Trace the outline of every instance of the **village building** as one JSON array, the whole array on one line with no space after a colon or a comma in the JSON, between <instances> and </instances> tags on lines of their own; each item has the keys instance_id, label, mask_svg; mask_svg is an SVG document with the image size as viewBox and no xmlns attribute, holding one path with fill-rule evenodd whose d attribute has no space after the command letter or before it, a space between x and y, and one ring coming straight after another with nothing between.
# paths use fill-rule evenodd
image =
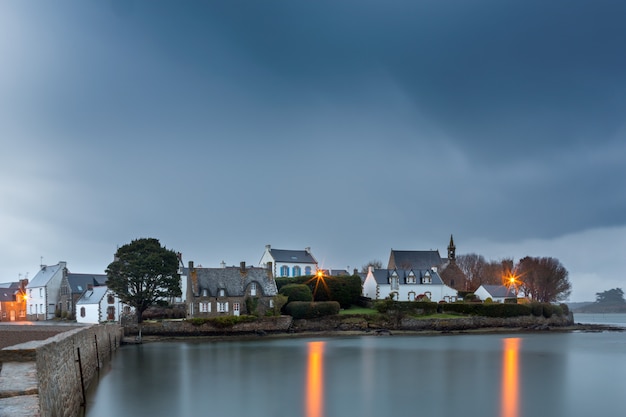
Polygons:
<instances>
[{"instance_id":1,"label":"village building","mask_svg":"<svg viewBox=\"0 0 626 417\"><path fill-rule=\"evenodd\" d=\"M504 300L510 299L514 300L518 298L518 293L514 286L498 285L481 285L474 293L481 301L485 301L490 298L492 301L498 303L502 303L506 301Z\"/></svg>"},{"instance_id":2,"label":"village building","mask_svg":"<svg viewBox=\"0 0 626 417\"><path fill-rule=\"evenodd\" d=\"M76 320L79 323L91 323L95 324L112 321L118 322L122 313L130 313L130 308L124 305L118 297L106 286L95 286L89 285L77 301L76 306L77 313Z\"/></svg>"},{"instance_id":3,"label":"village building","mask_svg":"<svg viewBox=\"0 0 626 417\"><path fill-rule=\"evenodd\" d=\"M295 250L273 249L269 244L265 246L265 250L259 264L261 268L273 267L272 272L275 277L289 277L306 276L315 274L318 268L318 262L312 254L309 246L302 250Z\"/></svg>"},{"instance_id":4,"label":"village building","mask_svg":"<svg viewBox=\"0 0 626 417\"><path fill-rule=\"evenodd\" d=\"M458 293L455 289L445 285L442 279L435 268L427 269L375 269L370 266L363 284L363 288L362 295L373 300L379 300L389 298L399 301L414 301L427 300L435 302L453 302L457 300Z\"/></svg>"},{"instance_id":5,"label":"village building","mask_svg":"<svg viewBox=\"0 0 626 417\"><path fill-rule=\"evenodd\" d=\"M184 272L188 279L187 294L188 317L212 317L228 315L237 316L245 314L251 314L263 315L269 310L273 308L273 297L277 295L277 289L271 267L247 267L244 261L237 267L227 267L223 265L219 268L209 268L195 267L192 261Z\"/></svg>"},{"instance_id":6,"label":"village building","mask_svg":"<svg viewBox=\"0 0 626 417\"><path fill-rule=\"evenodd\" d=\"M29 282L26 287L27 305L27 320L31 321L38 320L48 320L54 318L59 301L60 288L63 277L66 272L66 262L61 261L57 264L52 266L42 265L40 270Z\"/></svg>"},{"instance_id":7,"label":"village building","mask_svg":"<svg viewBox=\"0 0 626 417\"><path fill-rule=\"evenodd\" d=\"M0 283L0 321L26 321L26 293L25 288L28 282L28 279L23 279L17 282Z\"/></svg>"},{"instance_id":8,"label":"village building","mask_svg":"<svg viewBox=\"0 0 626 417\"><path fill-rule=\"evenodd\" d=\"M59 305L62 318L63 317L76 317L76 303L83 293L90 287L102 286L106 285L107 276L104 274L93 274L71 273L66 269L61 282L59 300Z\"/></svg>"}]
</instances>

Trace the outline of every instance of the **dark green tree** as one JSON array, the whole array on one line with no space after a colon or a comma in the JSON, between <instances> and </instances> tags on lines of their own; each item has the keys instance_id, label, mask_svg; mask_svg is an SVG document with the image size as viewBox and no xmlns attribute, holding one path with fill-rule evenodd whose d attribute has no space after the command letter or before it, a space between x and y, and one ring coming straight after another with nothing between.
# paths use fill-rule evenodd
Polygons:
<instances>
[{"instance_id":1,"label":"dark green tree","mask_svg":"<svg viewBox=\"0 0 626 417\"><path fill-rule=\"evenodd\" d=\"M621 305L625 304L626 302L624 298L624 291L620 288L613 289L598 293L596 293L596 303L600 304Z\"/></svg>"},{"instance_id":2,"label":"dark green tree","mask_svg":"<svg viewBox=\"0 0 626 417\"><path fill-rule=\"evenodd\" d=\"M160 302L182 295L178 270L178 255L172 250L167 249L161 245L158 239L150 238L140 238L120 247L115 254L114 261L108 265L106 270L107 278L107 285L120 299L124 303L134 308L139 325L142 321L142 314L147 308ZM141 339L141 326L139 337Z\"/></svg>"},{"instance_id":3,"label":"dark green tree","mask_svg":"<svg viewBox=\"0 0 626 417\"><path fill-rule=\"evenodd\" d=\"M287 284L280 288L279 293L288 297L288 302L299 301L313 301L313 297L312 293L310 289L306 284Z\"/></svg>"}]
</instances>

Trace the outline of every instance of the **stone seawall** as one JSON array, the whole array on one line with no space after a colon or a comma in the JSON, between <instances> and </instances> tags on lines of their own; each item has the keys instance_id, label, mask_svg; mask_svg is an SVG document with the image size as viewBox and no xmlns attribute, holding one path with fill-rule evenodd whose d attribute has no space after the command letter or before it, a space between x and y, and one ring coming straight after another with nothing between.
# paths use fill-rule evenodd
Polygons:
<instances>
[{"instance_id":1,"label":"stone seawall","mask_svg":"<svg viewBox=\"0 0 626 417\"><path fill-rule=\"evenodd\" d=\"M567 316L559 317L555 315L550 318L530 316L507 318L471 317L462 317L449 319L422 319L409 317L393 318L381 316L355 315L338 315L315 319L301 319L295 320L287 316L261 318L253 322L238 323L230 327L221 328L207 323L195 325L183 320L179 320L156 322L143 322L142 327L142 334L146 336L169 337L202 336L238 336L314 332L369 331L384 330L426 332L448 332L472 330L507 329L541 329L565 327L573 325L573 316ZM125 336L135 336L138 332L136 325L125 329Z\"/></svg>"},{"instance_id":2,"label":"stone seawall","mask_svg":"<svg viewBox=\"0 0 626 417\"><path fill-rule=\"evenodd\" d=\"M0 407L3 417L17 416L72 417L79 415L80 407L84 404L83 389L87 388L98 372L103 363L109 360L110 356L119 346L122 334L120 325L115 324L103 324L69 330L44 340L32 341L8 347L0 350Z\"/></svg>"}]
</instances>

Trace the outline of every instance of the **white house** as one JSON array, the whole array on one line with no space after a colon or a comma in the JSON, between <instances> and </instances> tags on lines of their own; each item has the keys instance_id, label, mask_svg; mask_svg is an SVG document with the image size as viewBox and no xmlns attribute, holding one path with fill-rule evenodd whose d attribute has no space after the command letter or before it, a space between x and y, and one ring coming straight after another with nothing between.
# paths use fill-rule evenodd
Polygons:
<instances>
[{"instance_id":1,"label":"white house","mask_svg":"<svg viewBox=\"0 0 626 417\"><path fill-rule=\"evenodd\" d=\"M363 296L368 297L374 300L384 299L392 295L396 301L413 301L422 297L427 297L430 301L437 302L441 301L450 302L456 301L458 295L456 290L444 284L440 276L435 269L411 269L407 270L401 269L375 269L370 267L363 284Z\"/></svg>"},{"instance_id":2,"label":"white house","mask_svg":"<svg viewBox=\"0 0 626 417\"><path fill-rule=\"evenodd\" d=\"M89 287L82 295L76 303L76 320L80 323L92 323L96 324L108 321L119 321L121 313L130 311L129 307L124 305L114 293L105 286L98 286L94 287Z\"/></svg>"},{"instance_id":3,"label":"white house","mask_svg":"<svg viewBox=\"0 0 626 417\"><path fill-rule=\"evenodd\" d=\"M497 285L481 285L474 293L480 300L484 301L491 297L492 302L503 303L505 299L516 298L519 296L513 286Z\"/></svg>"},{"instance_id":4,"label":"white house","mask_svg":"<svg viewBox=\"0 0 626 417\"><path fill-rule=\"evenodd\" d=\"M316 260L313 256L309 247L302 250L293 250L273 249L270 245L266 245L264 253L260 261L259 266L263 268L268 268L269 264L272 263L272 271L275 277L291 277L311 275L316 273L318 264Z\"/></svg>"},{"instance_id":5,"label":"white house","mask_svg":"<svg viewBox=\"0 0 626 417\"><path fill-rule=\"evenodd\" d=\"M42 265L40 270L26 286L27 306L27 320L48 320L54 318L56 309L59 302L61 284L66 268L66 262L61 261L56 265L48 266Z\"/></svg>"}]
</instances>

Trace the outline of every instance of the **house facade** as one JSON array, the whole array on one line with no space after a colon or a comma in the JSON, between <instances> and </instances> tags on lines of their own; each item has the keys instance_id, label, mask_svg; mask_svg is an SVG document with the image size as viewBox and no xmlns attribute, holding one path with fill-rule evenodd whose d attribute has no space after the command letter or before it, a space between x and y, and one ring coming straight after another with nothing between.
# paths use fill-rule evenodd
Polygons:
<instances>
[{"instance_id":1,"label":"house facade","mask_svg":"<svg viewBox=\"0 0 626 417\"><path fill-rule=\"evenodd\" d=\"M449 286L445 285L435 268L425 269L375 269L370 267L363 283L363 296L376 300L384 299L390 297L398 301L414 301L426 298L434 302L453 302L457 300L457 291Z\"/></svg>"},{"instance_id":2,"label":"house facade","mask_svg":"<svg viewBox=\"0 0 626 417\"><path fill-rule=\"evenodd\" d=\"M278 292L271 268L247 267L244 261L237 267L205 268L194 266L193 262L189 262L189 266L184 272L188 279L187 292L188 317L214 317L228 315L238 316L245 314L253 314L264 315L266 311L273 308L273 298Z\"/></svg>"},{"instance_id":3,"label":"house facade","mask_svg":"<svg viewBox=\"0 0 626 417\"><path fill-rule=\"evenodd\" d=\"M27 278L18 282L0 283L0 321L26 321L26 293L25 288L28 282Z\"/></svg>"},{"instance_id":4,"label":"house facade","mask_svg":"<svg viewBox=\"0 0 626 417\"><path fill-rule=\"evenodd\" d=\"M89 286L76 302L76 311L77 309L76 321L80 323L92 323L94 324L112 321L118 322L121 314L130 312L130 308L124 305L114 293L105 286Z\"/></svg>"},{"instance_id":5,"label":"house facade","mask_svg":"<svg viewBox=\"0 0 626 417\"><path fill-rule=\"evenodd\" d=\"M507 299L514 299L518 298L517 292L513 286L497 285L481 285L474 293L480 300L484 301L490 298L494 302L499 303L503 303Z\"/></svg>"},{"instance_id":6,"label":"house facade","mask_svg":"<svg viewBox=\"0 0 626 417\"><path fill-rule=\"evenodd\" d=\"M27 309L26 316L28 321L53 319L59 302L60 288L63 277L66 272L66 262L61 261L57 264L52 266L42 265L40 271L31 279L26 287L27 305Z\"/></svg>"},{"instance_id":7,"label":"house facade","mask_svg":"<svg viewBox=\"0 0 626 417\"><path fill-rule=\"evenodd\" d=\"M309 246L303 250L295 250L273 249L270 245L266 245L265 250L259 264L260 268L272 268L273 277L292 277L312 275L315 274L318 268L318 262L312 254Z\"/></svg>"},{"instance_id":8,"label":"house facade","mask_svg":"<svg viewBox=\"0 0 626 417\"><path fill-rule=\"evenodd\" d=\"M93 287L106 285L107 276L104 274L89 274L71 273L66 270L61 282L59 297L59 305L62 317L76 317L76 303L81 296L87 289L89 287Z\"/></svg>"}]
</instances>

